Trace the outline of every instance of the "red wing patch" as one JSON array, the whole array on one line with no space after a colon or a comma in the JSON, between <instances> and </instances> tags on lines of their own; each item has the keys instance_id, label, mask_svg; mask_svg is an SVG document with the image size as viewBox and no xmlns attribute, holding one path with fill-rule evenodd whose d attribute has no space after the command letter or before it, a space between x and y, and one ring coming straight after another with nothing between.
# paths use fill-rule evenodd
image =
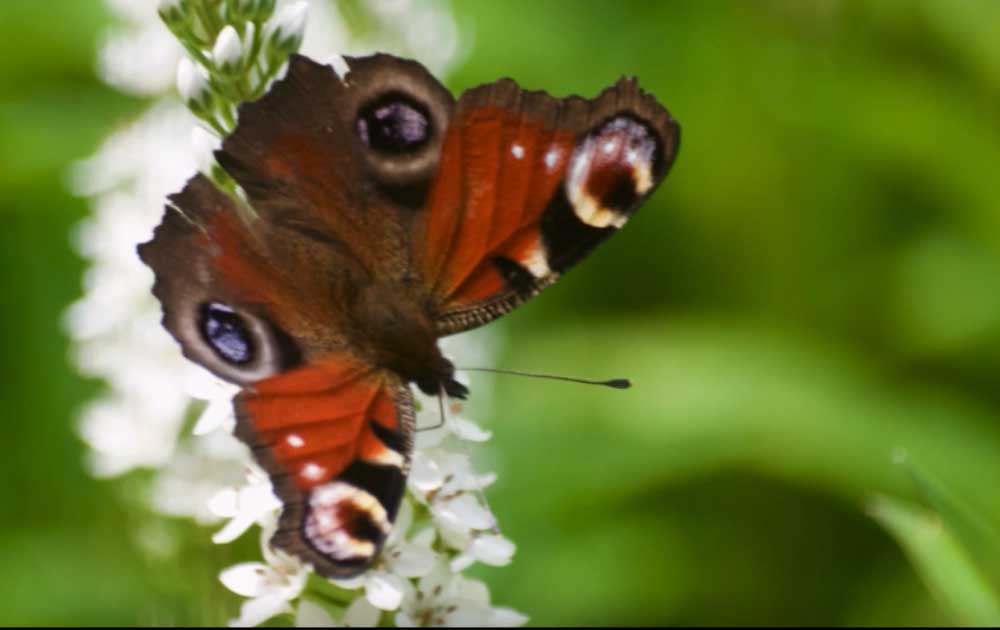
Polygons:
<instances>
[{"instance_id":1,"label":"red wing patch","mask_svg":"<svg viewBox=\"0 0 1000 630\"><path fill-rule=\"evenodd\" d=\"M541 121L525 113L497 107L461 111L450 126L443 149L441 167L430 198L423 251L427 252L424 264L428 277L434 280L433 290L449 307L470 303L500 292L505 288L505 278L489 260L489 256L501 256L536 269L545 263L544 252L540 250L540 221L542 213L565 174L566 160L573 146L573 134L564 130L546 129ZM456 213L456 205L464 210Z\"/></svg>"},{"instance_id":2,"label":"red wing patch","mask_svg":"<svg viewBox=\"0 0 1000 630\"><path fill-rule=\"evenodd\" d=\"M413 430L413 406L409 388L389 373L377 371L352 360L330 359L261 381L235 398L238 421L237 436L250 445L259 463L266 469L285 508L273 544L312 562L319 573L329 576L345 576L363 571L378 552L390 530L404 490Z\"/></svg>"}]
</instances>

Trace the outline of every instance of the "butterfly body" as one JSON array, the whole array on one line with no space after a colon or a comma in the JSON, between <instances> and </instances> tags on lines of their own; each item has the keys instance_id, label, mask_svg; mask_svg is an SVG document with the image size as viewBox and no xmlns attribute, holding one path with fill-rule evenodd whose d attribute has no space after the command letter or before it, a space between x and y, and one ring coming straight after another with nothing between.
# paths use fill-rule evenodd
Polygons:
<instances>
[{"instance_id":1,"label":"butterfly body","mask_svg":"<svg viewBox=\"0 0 1000 630\"><path fill-rule=\"evenodd\" d=\"M405 488L415 427L411 383L427 393L464 397L468 390L455 379L455 366L439 351L438 338L488 323L542 291L626 221L664 177L676 153L680 130L665 109L631 80L622 80L593 99L555 98L543 92L524 91L508 78L468 91L457 100L418 63L385 55L347 59L347 75L294 55L287 74L261 100L240 106L238 126L216 155L219 163L241 187L255 218L245 220L239 202L197 175L171 202L151 241L140 246L139 255L155 272L154 294L162 302L165 327L177 338L186 356L244 389L235 399L237 433L268 473L284 506L273 543L329 576L352 576L371 565L388 535Z\"/></svg>"},{"instance_id":2,"label":"butterfly body","mask_svg":"<svg viewBox=\"0 0 1000 630\"><path fill-rule=\"evenodd\" d=\"M465 398L465 388L454 379L454 365L442 355L437 343L438 338L434 325L433 314L428 303L428 296L411 282L388 284L372 284L361 289L350 310L359 336L368 345L372 363L383 366L417 385L426 394L437 395L443 390L449 395Z\"/></svg>"}]
</instances>

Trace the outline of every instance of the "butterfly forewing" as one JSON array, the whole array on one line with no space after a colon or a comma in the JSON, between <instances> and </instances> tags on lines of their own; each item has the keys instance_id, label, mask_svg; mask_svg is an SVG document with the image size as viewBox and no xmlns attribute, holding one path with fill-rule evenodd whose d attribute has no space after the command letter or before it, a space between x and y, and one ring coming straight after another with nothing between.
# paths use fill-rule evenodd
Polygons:
<instances>
[{"instance_id":1,"label":"butterfly forewing","mask_svg":"<svg viewBox=\"0 0 1000 630\"><path fill-rule=\"evenodd\" d=\"M446 334L485 324L547 287L598 244L621 227L661 181L675 157L680 129L667 111L633 81L624 79L591 101L576 97L557 99L545 93L521 90L514 82L506 79L468 91L459 99L454 119L445 137L439 174L432 186L427 210L419 227L422 242L420 267L430 280L437 303L439 332Z\"/></svg>"}]
</instances>

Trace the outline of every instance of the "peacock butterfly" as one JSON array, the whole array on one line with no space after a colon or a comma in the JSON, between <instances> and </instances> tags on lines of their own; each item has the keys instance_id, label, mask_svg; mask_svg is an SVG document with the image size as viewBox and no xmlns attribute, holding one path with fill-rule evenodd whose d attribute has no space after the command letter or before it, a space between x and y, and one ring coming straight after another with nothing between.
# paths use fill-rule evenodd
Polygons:
<instances>
[{"instance_id":1,"label":"peacock butterfly","mask_svg":"<svg viewBox=\"0 0 1000 630\"><path fill-rule=\"evenodd\" d=\"M468 390L454 378L455 367L439 352L438 338L486 324L533 297L623 225L666 175L678 149L679 127L667 111L631 79L622 79L593 99L556 98L503 79L466 91L457 101L421 64L379 53L346 60L348 70L341 78L333 68L293 55L286 75L260 100L240 106L238 127L223 143L216 160L244 190L253 218L200 174L172 197L151 241L139 246L139 256L155 273L153 292L163 305L163 323L190 359L243 388L234 400L238 435L269 474L284 507L271 543L311 564L322 575L341 578L362 572L374 561L392 525L403 495L415 430L411 382L427 393L463 398Z\"/></svg>"}]
</instances>

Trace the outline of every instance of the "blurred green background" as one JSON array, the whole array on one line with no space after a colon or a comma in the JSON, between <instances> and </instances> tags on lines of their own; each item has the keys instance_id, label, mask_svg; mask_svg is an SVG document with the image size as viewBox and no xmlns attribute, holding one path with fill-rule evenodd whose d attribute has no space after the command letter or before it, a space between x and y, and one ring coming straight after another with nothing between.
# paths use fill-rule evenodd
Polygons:
<instances>
[{"instance_id":1,"label":"blurred green background","mask_svg":"<svg viewBox=\"0 0 1000 630\"><path fill-rule=\"evenodd\" d=\"M482 457L501 474L489 500L519 551L511 567L476 571L492 585L494 602L524 610L536 624L954 624L998 622L1000 499L1000 238L1000 4L989 0L683 2L457 1L453 9L472 51L448 81L456 91L509 74L527 87L591 95L623 74L633 74L666 104L684 128L680 157L664 185L630 225L544 295L496 325L504 339L498 366L635 380L629 393L500 377L490 418L473 414L497 433ZM86 214L86 202L67 193L67 168L145 104L105 88L94 75L95 52L110 17L97 0L3 0L0 7L0 399L4 405L0 535L0 624L213 623L234 615L238 600L216 585L218 567L256 552L252 535L239 547L213 547L205 532L183 522L149 523L123 500L141 479L97 482L82 469L83 447L73 433L74 412L100 385L82 381L69 366L60 313L79 293L83 263L69 249L69 230ZM150 558L134 540L151 526L186 532L177 556ZM906 451L910 465L893 464L893 454Z\"/></svg>"}]
</instances>

